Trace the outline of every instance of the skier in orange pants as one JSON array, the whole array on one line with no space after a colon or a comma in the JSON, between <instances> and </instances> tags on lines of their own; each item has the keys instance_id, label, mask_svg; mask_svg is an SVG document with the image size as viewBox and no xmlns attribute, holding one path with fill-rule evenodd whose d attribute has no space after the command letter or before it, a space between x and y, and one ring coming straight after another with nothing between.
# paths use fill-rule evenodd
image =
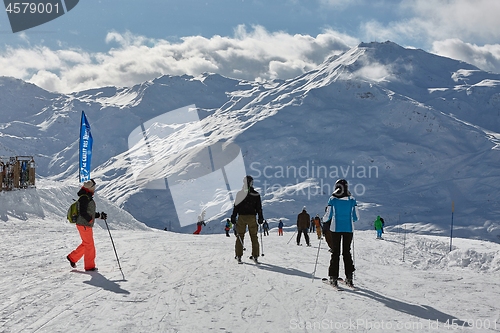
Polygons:
<instances>
[{"instance_id":1,"label":"skier in orange pants","mask_svg":"<svg viewBox=\"0 0 500 333\"><path fill-rule=\"evenodd\" d=\"M93 235L93 231L92 227L80 225L76 225L82 241L82 243L73 251L68 255L68 259L72 262L76 263L84 256L84 266L85 270L91 270L96 267L95 262L96 251L95 248Z\"/></svg>"},{"instance_id":2,"label":"skier in orange pants","mask_svg":"<svg viewBox=\"0 0 500 333\"><path fill-rule=\"evenodd\" d=\"M79 211L79 215L76 221L76 225L80 235L82 242L78 247L67 256L67 259L70 263L71 267L75 268L78 261L84 256L84 265L85 271L96 271L95 260L96 253L94 244L93 231L93 227L95 218L107 219L107 214L103 212L101 213L95 212L96 207L93 199L93 195L95 190L95 181L92 179L84 183L84 184L78 193Z\"/></svg>"}]
</instances>

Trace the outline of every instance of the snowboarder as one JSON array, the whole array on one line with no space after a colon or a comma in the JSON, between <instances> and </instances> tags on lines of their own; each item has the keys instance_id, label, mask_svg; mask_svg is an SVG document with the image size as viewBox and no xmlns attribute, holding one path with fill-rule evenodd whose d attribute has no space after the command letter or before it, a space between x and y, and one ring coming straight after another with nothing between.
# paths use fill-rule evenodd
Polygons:
<instances>
[{"instance_id":1,"label":"snowboarder","mask_svg":"<svg viewBox=\"0 0 500 333\"><path fill-rule=\"evenodd\" d=\"M269 226L267 220L264 220L264 222L262 226L263 226L263 232L264 236L269 235Z\"/></svg>"},{"instance_id":2,"label":"snowboarder","mask_svg":"<svg viewBox=\"0 0 500 333\"><path fill-rule=\"evenodd\" d=\"M96 254L93 235L93 227L96 218L107 219L107 214L103 212L99 213L95 211L96 207L93 197L95 190L96 183L92 178L84 183L82 187L78 192L79 212L76 222L76 226L82 240L82 243L66 257L70 263L71 267L76 268L76 263L84 256L84 267L85 271L97 271L95 263L95 258Z\"/></svg>"},{"instance_id":3,"label":"snowboarder","mask_svg":"<svg viewBox=\"0 0 500 333\"><path fill-rule=\"evenodd\" d=\"M321 225L321 221L319 216L317 213L315 217L313 223L315 224L317 236L318 236L318 239L321 239L322 237Z\"/></svg>"},{"instance_id":4,"label":"snowboarder","mask_svg":"<svg viewBox=\"0 0 500 333\"><path fill-rule=\"evenodd\" d=\"M345 281L347 285L353 287L353 274L355 270L351 253L351 245L353 237L353 222L357 221L359 216L356 208L357 204L355 198L352 197L348 189L348 182L344 179L339 179L335 184L335 188L328 202L323 219L325 228L324 232L330 234L332 246L331 244L332 251L328 275L332 285L337 286L337 280L339 276L339 266L342 241L342 252L344 264L344 269L346 277Z\"/></svg>"},{"instance_id":5,"label":"snowboarder","mask_svg":"<svg viewBox=\"0 0 500 333\"><path fill-rule=\"evenodd\" d=\"M240 264L243 253L243 243L246 230L248 225L248 230L252 245L252 255L251 257L257 264L260 253L258 238L258 225L262 224L264 220L263 216L261 198L260 194L253 188L253 178L250 176L245 176L243 180L243 188L237 193L231 217L231 222L236 225L237 237L235 244L235 257ZM258 216L258 220L256 220L256 215Z\"/></svg>"},{"instance_id":6,"label":"snowboarder","mask_svg":"<svg viewBox=\"0 0 500 333\"><path fill-rule=\"evenodd\" d=\"M278 236L283 236L283 224L282 220L280 220L278 226Z\"/></svg>"},{"instance_id":7,"label":"snowboarder","mask_svg":"<svg viewBox=\"0 0 500 333\"><path fill-rule=\"evenodd\" d=\"M204 210L201 215L202 216L198 216L197 228L196 231L192 234L200 234L201 230L202 230L202 226L206 226L206 223L204 222L205 212Z\"/></svg>"},{"instance_id":8,"label":"snowboarder","mask_svg":"<svg viewBox=\"0 0 500 333\"><path fill-rule=\"evenodd\" d=\"M310 216L307 212L305 207L304 205L302 212L298 214L297 219L297 230L298 232L296 242L297 240L297 245L300 245L300 241L302 233L304 234L304 237L306 241L307 246L311 246L309 241L309 237L308 232L310 225Z\"/></svg>"},{"instance_id":9,"label":"snowboarder","mask_svg":"<svg viewBox=\"0 0 500 333\"><path fill-rule=\"evenodd\" d=\"M229 218L226 221L225 227L224 231L225 230L227 238L228 237L230 237L229 232L232 228L232 224Z\"/></svg>"},{"instance_id":10,"label":"snowboarder","mask_svg":"<svg viewBox=\"0 0 500 333\"><path fill-rule=\"evenodd\" d=\"M377 239L384 239L382 238L383 228L383 224L382 220L380 216L377 216L376 220L374 222L374 228L377 232Z\"/></svg>"}]
</instances>

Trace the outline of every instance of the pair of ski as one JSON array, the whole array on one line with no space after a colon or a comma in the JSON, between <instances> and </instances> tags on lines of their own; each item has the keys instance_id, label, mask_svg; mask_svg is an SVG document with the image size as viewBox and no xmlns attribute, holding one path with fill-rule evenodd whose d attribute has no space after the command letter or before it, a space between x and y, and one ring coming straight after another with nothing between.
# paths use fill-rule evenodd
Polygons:
<instances>
[{"instance_id":1,"label":"pair of ski","mask_svg":"<svg viewBox=\"0 0 500 333\"><path fill-rule=\"evenodd\" d=\"M322 282L332 287L334 290L339 291L343 291L345 287L351 290L357 290L355 286L348 285L344 279L339 277L338 279L337 277L337 285L335 285L331 284L329 278L322 278ZM341 283L343 287L338 286L340 285Z\"/></svg>"},{"instance_id":2,"label":"pair of ski","mask_svg":"<svg viewBox=\"0 0 500 333\"><path fill-rule=\"evenodd\" d=\"M259 264L260 263L257 258L255 258L252 256L250 256L249 259L251 259L255 264ZM235 259L237 260L238 264L243 264L243 260L242 262L241 257L240 258L236 257Z\"/></svg>"}]
</instances>

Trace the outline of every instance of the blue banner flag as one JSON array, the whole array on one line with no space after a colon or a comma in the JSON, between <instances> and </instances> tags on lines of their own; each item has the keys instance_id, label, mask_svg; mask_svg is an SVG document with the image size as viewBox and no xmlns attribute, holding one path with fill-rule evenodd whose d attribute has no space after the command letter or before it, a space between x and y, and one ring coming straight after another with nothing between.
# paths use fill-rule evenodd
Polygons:
<instances>
[{"instance_id":1,"label":"blue banner flag","mask_svg":"<svg viewBox=\"0 0 500 333\"><path fill-rule=\"evenodd\" d=\"M92 147L93 141L91 133L91 129L83 110L82 113L80 131L79 158L79 174L80 182L84 182L90 180L91 166Z\"/></svg>"}]
</instances>

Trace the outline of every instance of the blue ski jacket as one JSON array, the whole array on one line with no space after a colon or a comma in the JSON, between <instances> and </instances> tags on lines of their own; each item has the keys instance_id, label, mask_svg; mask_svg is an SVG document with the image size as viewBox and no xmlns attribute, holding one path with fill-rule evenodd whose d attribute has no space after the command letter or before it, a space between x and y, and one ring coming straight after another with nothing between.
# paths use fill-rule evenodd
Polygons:
<instances>
[{"instance_id":1,"label":"blue ski jacket","mask_svg":"<svg viewBox=\"0 0 500 333\"><path fill-rule=\"evenodd\" d=\"M336 196L331 196L328 201L328 205L323 218L324 223L330 223L330 231L335 232L348 232L352 233L354 229L353 222L357 222L359 215L357 211L357 204L356 200L352 196L348 196L340 198L334 197Z\"/></svg>"}]
</instances>

